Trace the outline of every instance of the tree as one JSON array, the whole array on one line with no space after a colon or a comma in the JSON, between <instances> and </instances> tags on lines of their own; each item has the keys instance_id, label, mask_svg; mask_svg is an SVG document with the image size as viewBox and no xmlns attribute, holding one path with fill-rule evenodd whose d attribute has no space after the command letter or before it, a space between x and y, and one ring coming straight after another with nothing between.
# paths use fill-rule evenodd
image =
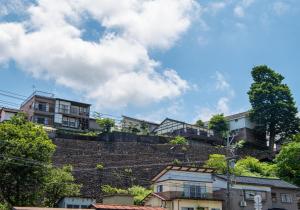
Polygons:
<instances>
[{"instance_id":1,"label":"tree","mask_svg":"<svg viewBox=\"0 0 300 210\"><path fill-rule=\"evenodd\" d=\"M18 114L10 120L0 124L0 201L13 206L46 205L52 206L58 197L73 195L78 192L79 186L75 186L73 183L74 179L68 166L62 169L53 168L51 162L51 158L55 150L55 146L48 137L48 136L41 126L27 121L24 114Z\"/></svg>"},{"instance_id":2,"label":"tree","mask_svg":"<svg viewBox=\"0 0 300 210\"><path fill-rule=\"evenodd\" d=\"M287 144L283 146L279 154L276 156L275 161L277 165L277 173L279 177L289 182L291 182L299 186L300 186L300 140L299 136L295 137L294 141Z\"/></svg>"},{"instance_id":3,"label":"tree","mask_svg":"<svg viewBox=\"0 0 300 210\"><path fill-rule=\"evenodd\" d=\"M204 127L205 123L204 125L204 122L200 119L196 121L195 125L202 127Z\"/></svg>"},{"instance_id":4,"label":"tree","mask_svg":"<svg viewBox=\"0 0 300 210\"><path fill-rule=\"evenodd\" d=\"M212 116L212 118L210 120L208 125L209 129L213 130L215 134L216 135L220 137L225 137L227 132L228 132L229 128L228 124L223 114L219 114Z\"/></svg>"},{"instance_id":5,"label":"tree","mask_svg":"<svg viewBox=\"0 0 300 210\"><path fill-rule=\"evenodd\" d=\"M234 168L231 172L232 173L239 176L243 176L262 177L276 177L276 165L267 163L261 162L257 159L253 157L248 156L237 161ZM227 170L227 164L225 155L219 154L211 154L205 164L205 167L214 168L216 169L217 173L224 174L226 174Z\"/></svg>"},{"instance_id":6,"label":"tree","mask_svg":"<svg viewBox=\"0 0 300 210\"><path fill-rule=\"evenodd\" d=\"M235 166L234 171L235 175L245 176L260 177L276 177L276 165L268 163L261 162L257 159L249 156L242 159L238 160Z\"/></svg>"},{"instance_id":7,"label":"tree","mask_svg":"<svg viewBox=\"0 0 300 210\"><path fill-rule=\"evenodd\" d=\"M65 166L62 168L57 168L53 169L47 174L44 186L43 193L44 200L43 203L46 206L51 207L55 207L56 204L60 198L68 196L77 196L81 193L80 192L81 185L77 184L74 183L74 178L71 173L72 171L72 167L70 166Z\"/></svg>"},{"instance_id":8,"label":"tree","mask_svg":"<svg viewBox=\"0 0 300 210\"><path fill-rule=\"evenodd\" d=\"M9 121L6 121L0 124L0 183L1 194L0 197L10 204L18 206L34 205L37 200L38 194L42 188L46 176L49 170L49 166L51 162L51 157L55 149L55 145L51 141L42 127L30 122L26 122L24 114L18 114Z\"/></svg>"},{"instance_id":9,"label":"tree","mask_svg":"<svg viewBox=\"0 0 300 210\"><path fill-rule=\"evenodd\" d=\"M288 86L282 83L284 77L280 74L275 72L275 71L264 65L254 67L251 73L254 81L252 84L248 93L250 102L252 106L250 113L251 120L257 124L257 130L264 133L269 137L269 149L273 151L275 140L276 137L283 139L295 133L299 132L299 118L296 116L298 112L292 95Z\"/></svg>"},{"instance_id":10,"label":"tree","mask_svg":"<svg viewBox=\"0 0 300 210\"><path fill-rule=\"evenodd\" d=\"M96 121L100 128L105 132L111 132L112 129L115 125L115 121L113 119L109 118L97 118Z\"/></svg>"},{"instance_id":11,"label":"tree","mask_svg":"<svg viewBox=\"0 0 300 210\"><path fill-rule=\"evenodd\" d=\"M205 167L214 168L215 168L217 173L222 174L226 174L227 166L226 159L225 155L219 154L212 154L208 156L210 157L209 158L205 163Z\"/></svg>"}]
</instances>

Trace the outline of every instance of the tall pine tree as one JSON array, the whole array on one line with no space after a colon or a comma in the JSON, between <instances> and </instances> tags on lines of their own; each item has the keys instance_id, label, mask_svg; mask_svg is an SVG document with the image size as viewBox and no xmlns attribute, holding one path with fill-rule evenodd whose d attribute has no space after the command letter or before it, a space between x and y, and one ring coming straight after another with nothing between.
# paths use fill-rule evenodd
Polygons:
<instances>
[{"instance_id":1,"label":"tall pine tree","mask_svg":"<svg viewBox=\"0 0 300 210\"><path fill-rule=\"evenodd\" d=\"M253 82L248 93L250 102L252 106L251 110L250 115L251 120L257 124L257 128L261 131L265 132L266 136L269 140L269 149L273 151L275 139L283 139L295 133L299 132L299 118L296 117L298 112L293 97L289 88L286 84L283 84L284 77L280 74L275 72L275 71L264 65L254 67L252 71Z\"/></svg>"}]
</instances>

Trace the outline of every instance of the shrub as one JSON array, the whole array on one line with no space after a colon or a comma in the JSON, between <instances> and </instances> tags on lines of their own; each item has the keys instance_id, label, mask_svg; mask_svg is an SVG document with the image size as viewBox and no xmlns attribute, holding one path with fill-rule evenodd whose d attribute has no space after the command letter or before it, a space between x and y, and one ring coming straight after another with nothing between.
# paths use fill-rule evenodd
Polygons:
<instances>
[{"instance_id":1,"label":"shrub","mask_svg":"<svg viewBox=\"0 0 300 210\"><path fill-rule=\"evenodd\" d=\"M104 168L104 167L103 163L100 163L96 165L96 169L101 170L105 169Z\"/></svg>"},{"instance_id":2,"label":"shrub","mask_svg":"<svg viewBox=\"0 0 300 210\"><path fill-rule=\"evenodd\" d=\"M181 161L177 159L175 159L171 162L175 165L181 165Z\"/></svg>"},{"instance_id":3,"label":"shrub","mask_svg":"<svg viewBox=\"0 0 300 210\"><path fill-rule=\"evenodd\" d=\"M186 139L184 137L180 136L177 136L169 142L170 144L177 145L187 145L188 143Z\"/></svg>"}]
</instances>

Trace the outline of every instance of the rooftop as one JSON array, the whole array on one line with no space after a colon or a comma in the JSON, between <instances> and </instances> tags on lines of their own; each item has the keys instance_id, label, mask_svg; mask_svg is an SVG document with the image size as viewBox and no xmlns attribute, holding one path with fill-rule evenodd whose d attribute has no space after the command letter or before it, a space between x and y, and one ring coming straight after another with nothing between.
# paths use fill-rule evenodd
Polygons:
<instances>
[{"instance_id":1,"label":"rooftop","mask_svg":"<svg viewBox=\"0 0 300 210\"><path fill-rule=\"evenodd\" d=\"M144 122L149 124L158 125L160 124L158 123L149 121L135 118L123 115L121 116L124 118L125 118L136 121L140 122Z\"/></svg>"},{"instance_id":2,"label":"rooftop","mask_svg":"<svg viewBox=\"0 0 300 210\"><path fill-rule=\"evenodd\" d=\"M103 209L120 210L165 210L164 208L156 207L140 206L122 205L106 204L92 204L93 207L97 209Z\"/></svg>"},{"instance_id":3,"label":"rooftop","mask_svg":"<svg viewBox=\"0 0 300 210\"><path fill-rule=\"evenodd\" d=\"M179 171L192 172L210 173L214 173L215 171L215 169L211 168L199 167L183 166L175 166L172 165L168 166L155 176L151 181L155 182L156 181L162 176L168 172L168 171L173 170Z\"/></svg>"},{"instance_id":4,"label":"rooftop","mask_svg":"<svg viewBox=\"0 0 300 210\"><path fill-rule=\"evenodd\" d=\"M235 181L236 183L245 184L258 185L269 186L279 188L296 189L300 189L297 186L280 179L274 178L263 178L257 177L241 176L237 176L235 177ZM218 175L216 176L226 180L226 175Z\"/></svg>"},{"instance_id":5,"label":"rooftop","mask_svg":"<svg viewBox=\"0 0 300 210\"><path fill-rule=\"evenodd\" d=\"M0 111L3 111L1 110L14 113L18 113L22 111L21 110L12 108L2 107L1 106Z\"/></svg>"},{"instance_id":6,"label":"rooftop","mask_svg":"<svg viewBox=\"0 0 300 210\"><path fill-rule=\"evenodd\" d=\"M241 118L245 117L249 115L249 111L244 111L246 112L243 112L227 116L224 117L228 120L232 120Z\"/></svg>"}]
</instances>

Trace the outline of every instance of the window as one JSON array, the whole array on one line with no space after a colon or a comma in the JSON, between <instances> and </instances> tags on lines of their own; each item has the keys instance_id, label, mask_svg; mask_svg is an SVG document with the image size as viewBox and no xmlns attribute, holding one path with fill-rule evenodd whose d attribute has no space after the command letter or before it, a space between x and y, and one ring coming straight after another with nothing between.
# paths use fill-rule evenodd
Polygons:
<instances>
[{"instance_id":1,"label":"window","mask_svg":"<svg viewBox=\"0 0 300 210\"><path fill-rule=\"evenodd\" d=\"M262 199L262 201L265 201L267 198L266 192L260 191L254 191L246 190L245 193L245 199L248 200L254 200L254 196L256 195L260 195Z\"/></svg>"},{"instance_id":2,"label":"window","mask_svg":"<svg viewBox=\"0 0 300 210\"><path fill-rule=\"evenodd\" d=\"M206 188L204 186L188 185L184 185L184 197L201 198L207 197L206 196Z\"/></svg>"},{"instance_id":3,"label":"window","mask_svg":"<svg viewBox=\"0 0 300 210\"><path fill-rule=\"evenodd\" d=\"M88 209L88 205L81 205L81 209Z\"/></svg>"},{"instance_id":4,"label":"window","mask_svg":"<svg viewBox=\"0 0 300 210\"><path fill-rule=\"evenodd\" d=\"M163 192L163 185L158 185L157 188L157 192Z\"/></svg>"},{"instance_id":5,"label":"window","mask_svg":"<svg viewBox=\"0 0 300 210\"><path fill-rule=\"evenodd\" d=\"M73 118L69 118L69 127L76 127L76 120Z\"/></svg>"},{"instance_id":6,"label":"window","mask_svg":"<svg viewBox=\"0 0 300 210\"><path fill-rule=\"evenodd\" d=\"M238 119L235 119L235 122L238 122Z\"/></svg>"},{"instance_id":7,"label":"window","mask_svg":"<svg viewBox=\"0 0 300 210\"><path fill-rule=\"evenodd\" d=\"M62 120L62 125L65 126L69 126L68 118L67 117L63 117Z\"/></svg>"},{"instance_id":8,"label":"window","mask_svg":"<svg viewBox=\"0 0 300 210\"><path fill-rule=\"evenodd\" d=\"M68 203L67 208L79 209L81 207L79 205L75 205L69 204Z\"/></svg>"},{"instance_id":9,"label":"window","mask_svg":"<svg viewBox=\"0 0 300 210\"><path fill-rule=\"evenodd\" d=\"M277 202L277 197L276 193L271 193L272 201L273 202Z\"/></svg>"},{"instance_id":10,"label":"window","mask_svg":"<svg viewBox=\"0 0 300 210\"><path fill-rule=\"evenodd\" d=\"M60 110L59 108L60 112L65 113L69 113L69 106L68 105L60 104Z\"/></svg>"},{"instance_id":11,"label":"window","mask_svg":"<svg viewBox=\"0 0 300 210\"><path fill-rule=\"evenodd\" d=\"M284 203L292 203L292 198L290 194L281 194L281 202Z\"/></svg>"}]
</instances>

